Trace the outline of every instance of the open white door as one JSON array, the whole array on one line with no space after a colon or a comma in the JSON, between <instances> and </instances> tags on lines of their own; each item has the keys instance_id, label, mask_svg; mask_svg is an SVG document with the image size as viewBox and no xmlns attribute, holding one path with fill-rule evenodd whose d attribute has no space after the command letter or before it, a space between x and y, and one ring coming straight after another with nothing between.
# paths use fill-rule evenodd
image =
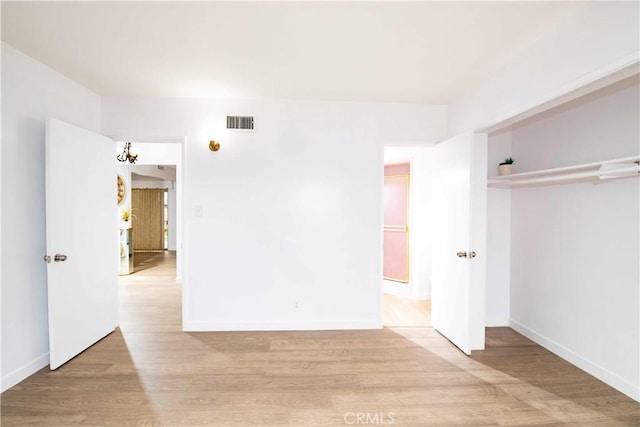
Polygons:
<instances>
[{"instance_id":1,"label":"open white door","mask_svg":"<svg viewBox=\"0 0 640 427\"><path fill-rule=\"evenodd\" d=\"M118 298L117 279L118 275L116 181L115 143L108 138L54 119L48 119L46 134L46 226L47 254L50 258L47 268L50 362L51 369L55 369L113 331L118 323Z\"/></svg>"},{"instance_id":2,"label":"open white door","mask_svg":"<svg viewBox=\"0 0 640 427\"><path fill-rule=\"evenodd\" d=\"M465 353L484 348L485 329L486 236L487 134L466 133L449 139L436 146L436 202L434 208L437 212L434 232L432 290L432 321L435 328Z\"/></svg>"}]
</instances>

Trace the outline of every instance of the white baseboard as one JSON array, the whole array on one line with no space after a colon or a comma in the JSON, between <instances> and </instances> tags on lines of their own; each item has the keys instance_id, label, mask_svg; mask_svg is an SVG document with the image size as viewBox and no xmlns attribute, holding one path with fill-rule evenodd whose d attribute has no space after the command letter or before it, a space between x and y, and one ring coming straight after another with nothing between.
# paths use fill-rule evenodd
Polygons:
<instances>
[{"instance_id":1,"label":"white baseboard","mask_svg":"<svg viewBox=\"0 0 640 427\"><path fill-rule=\"evenodd\" d=\"M509 326L516 331L557 355L621 392L640 403L640 387L613 373L604 367L585 358L573 351L539 333L512 319L509 319Z\"/></svg>"},{"instance_id":2,"label":"white baseboard","mask_svg":"<svg viewBox=\"0 0 640 427\"><path fill-rule=\"evenodd\" d=\"M510 325L510 319L492 318L494 319L487 319L485 323L486 328L487 327L509 327Z\"/></svg>"},{"instance_id":3,"label":"white baseboard","mask_svg":"<svg viewBox=\"0 0 640 427\"><path fill-rule=\"evenodd\" d=\"M203 322L183 321L183 331L188 332L223 331L286 331L321 330L339 330L362 329L381 329L383 326L381 320L372 320L368 321L300 321L244 322L205 321Z\"/></svg>"},{"instance_id":4,"label":"white baseboard","mask_svg":"<svg viewBox=\"0 0 640 427\"><path fill-rule=\"evenodd\" d=\"M47 352L28 363L2 377L1 384L1 392L5 391L32 375L49 364L49 353Z\"/></svg>"}]
</instances>

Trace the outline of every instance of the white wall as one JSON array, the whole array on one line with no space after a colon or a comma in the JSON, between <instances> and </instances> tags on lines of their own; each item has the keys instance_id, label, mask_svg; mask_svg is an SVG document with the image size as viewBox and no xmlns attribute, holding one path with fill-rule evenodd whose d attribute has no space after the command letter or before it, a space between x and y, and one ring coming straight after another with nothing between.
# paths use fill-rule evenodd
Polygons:
<instances>
[{"instance_id":1,"label":"white wall","mask_svg":"<svg viewBox=\"0 0 640 427\"><path fill-rule=\"evenodd\" d=\"M134 173L138 169L142 175L147 172L149 167L154 167L157 165L179 165L181 160L182 152L182 138L171 138L171 140L160 142L137 142L131 139L126 139L132 142L131 151L138 156L135 166L127 163L122 165L131 168ZM120 154L123 149L124 142L121 141L117 143L116 153ZM156 170L154 176L163 176L162 171ZM167 170L166 178L173 175Z\"/></svg>"},{"instance_id":2,"label":"white wall","mask_svg":"<svg viewBox=\"0 0 640 427\"><path fill-rule=\"evenodd\" d=\"M511 281L511 324L514 328L633 398L639 401L640 297L639 245L640 225L640 183L637 177L597 184L583 183L512 190ZM521 171L560 166L640 154L639 92L638 75L583 98L513 126L512 139L513 155Z\"/></svg>"},{"instance_id":3,"label":"white wall","mask_svg":"<svg viewBox=\"0 0 640 427\"><path fill-rule=\"evenodd\" d=\"M384 147L384 158L385 164L407 162L411 163L410 180L410 209L409 213L410 247L410 279L408 284L384 280L384 292L407 298L419 300L430 299L431 293L431 245L433 218L433 182L434 158L433 147L424 147L412 146L410 147Z\"/></svg>"},{"instance_id":4,"label":"white wall","mask_svg":"<svg viewBox=\"0 0 640 427\"><path fill-rule=\"evenodd\" d=\"M466 95L450 105L450 136L469 130L483 129L529 109L575 88L619 67L638 61L640 45L640 11L638 2L583 2L579 12L568 15L533 44L524 48L475 91Z\"/></svg>"},{"instance_id":5,"label":"white wall","mask_svg":"<svg viewBox=\"0 0 640 427\"><path fill-rule=\"evenodd\" d=\"M511 220L511 190L487 188L487 247L486 312L486 326L507 326L509 322L510 284ZM488 176L497 176L497 165L507 157L512 156L512 137L511 128L489 135L488 142ZM513 171L517 172L519 163L515 163Z\"/></svg>"},{"instance_id":6,"label":"white wall","mask_svg":"<svg viewBox=\"0 0 640 427\"><path fill-rule=\"evenodd\" d=\"M3 391L48 364L48 334L46 268L42 258L45 254L45 189L44 174L45 120L50 116L93 131L99 131L101 108L99 96L19 52L2 42L2 196L3 200L2 227L2 385Z\"/></svg>"},{"instance_id":7,"label":"white wall","mask_svg":"<svg viewBox=\"0 0 640 427\"><path fill-rule=\"evenodd\" d=\"M143 139L153 135L186 135L185 158L185 227L184 244L186 260L184 276L183 321L186 330L257 329L368 328L381 326L380 288L381 269L382 143L419 140L432 143L444 138L446 128L446 107L287 101L155 100L103 98L103 128L105 133ZM257 132L226 132L224 116L226 112L255 115ZM221 142L221 151L213 153L207 148L210 138ZM294 301L300 301L299 312L292 309Z\"/></svg>"},{"instance_id":8,"label":"white wall","mask_svg":"<svg viewBox=\"0 0 640 427\"><path fill-rule=\"evenodd\" d=\"M177 251L178 247L177 230L178 207L177 192L175 183L174 181L168 190L168 250L173 251Z\"/></svg>"},{"instance_id":9,"label":"white wall","mask_svg":"<svg viewBox=\"0 0 640 427\"><path fill-rule=\"evenodd\" d=\"M170 166L165 167L157 165L131 165L132 171L133 172L140 177L136 178L139 180L149 180L174 181L176 180L176 170L174 167ZM163 169L159 169L160 166Z\"/></svg>"}]
</instances>

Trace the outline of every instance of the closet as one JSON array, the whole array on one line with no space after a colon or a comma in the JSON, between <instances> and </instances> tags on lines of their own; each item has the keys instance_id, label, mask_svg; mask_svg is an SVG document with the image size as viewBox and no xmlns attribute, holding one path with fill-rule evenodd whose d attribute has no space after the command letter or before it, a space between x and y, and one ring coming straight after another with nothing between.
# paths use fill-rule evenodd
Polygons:
<instances>
[{"instance_id":1,"label":"closet","mask_svg":"<svg viewBox=\"0 0 640 427\"><path fill-rule=\"evenodd\" d=\"M639 77L635 75L512 125L489 135L487 312L496 322L507 320L509 326L626 394L638 399L640 355L640 265L640 190ZM496 165L506 157L515 158L514 174L497 177Z\"/></svg>"}]
</instances>

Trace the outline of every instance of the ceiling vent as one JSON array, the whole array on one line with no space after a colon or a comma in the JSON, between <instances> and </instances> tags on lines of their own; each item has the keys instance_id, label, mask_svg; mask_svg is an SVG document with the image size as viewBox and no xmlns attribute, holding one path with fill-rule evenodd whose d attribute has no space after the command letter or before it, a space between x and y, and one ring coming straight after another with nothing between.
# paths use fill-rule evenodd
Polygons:
<instances>
[{"instance_id":1,"label":"ceiling vent","mask_svg":"<svg viewBox=\"0 0 640 427\"><path fill-rule=\"evenodd\" d=\"M254 116L226 116L226 129L243 130L254 130Z\"/></svg>"}]
</instances>

